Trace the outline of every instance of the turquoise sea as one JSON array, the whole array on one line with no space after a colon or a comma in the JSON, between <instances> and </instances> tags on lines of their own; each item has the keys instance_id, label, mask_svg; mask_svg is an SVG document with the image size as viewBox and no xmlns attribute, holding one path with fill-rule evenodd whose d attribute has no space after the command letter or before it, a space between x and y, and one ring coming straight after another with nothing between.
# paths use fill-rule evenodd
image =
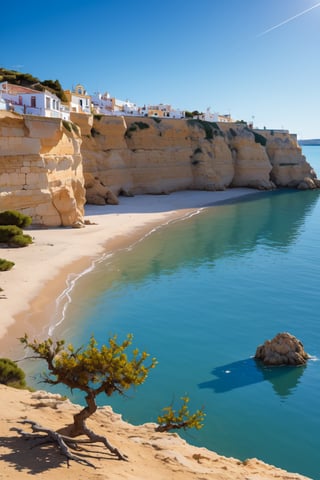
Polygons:
<instances>
[{"instance_id":1,"label":"turquoise sea","mask_svg":"<svg viewBox=\"0 0 320 480\"><path fill-rule=\"evenodd\" d=\"M172 403L178 406L180 397L186 394L191 398L190 409L204 407L206 414L205 425L202 430L185 432L182 436L192 444L207 447L221 454L242 459L256 457L268 463L320 480L320 317L320 191L282 191L261 193L234 203L210 207L198 214L159 229L134 246L96 264L96 268L78 281L72 292L72 301L67 309L65 322L59 326L59 335L78 345L85 344L92 333L101 342L105 343L110 335L117 333L120 341L130 332L134 335L134 345L149 352L159 362L144 385L124 398L100 398L101 404L108 403L127 420L135 424L155 421L162 408ZM302 341L308 353L314 357L305 367L289 368L261 368L252 358L258 345L282 331L291 332ZM320 176L320 147L303 147L303 151ZM83 400L75 394L72 399L78 403Z\"/></svg>"}]
</instances>

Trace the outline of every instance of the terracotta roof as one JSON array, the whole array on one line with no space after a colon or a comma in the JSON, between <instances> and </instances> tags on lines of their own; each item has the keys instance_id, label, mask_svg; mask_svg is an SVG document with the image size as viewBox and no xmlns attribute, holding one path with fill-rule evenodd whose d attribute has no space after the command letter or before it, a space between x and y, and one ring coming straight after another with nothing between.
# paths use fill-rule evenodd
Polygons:
<instances>
[{"instance_id":1,"label":"terracotta roof","mask_svg":"<svg viewBox=\"0 0 320 480\"><path fill-rule=\"evenodd\" d=\"M18 85L8 83L4 83L6 84L2 85L2 90L9 94L15 95L20 94L38 94L42 92L40 91L26 87L25 87Z\"/></svg>"}]
</instances>

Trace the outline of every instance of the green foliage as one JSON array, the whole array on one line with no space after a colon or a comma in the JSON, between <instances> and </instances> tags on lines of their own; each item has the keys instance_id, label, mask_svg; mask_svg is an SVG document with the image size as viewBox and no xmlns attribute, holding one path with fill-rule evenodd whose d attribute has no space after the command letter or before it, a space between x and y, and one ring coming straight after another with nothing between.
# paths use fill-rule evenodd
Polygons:
<instances>
[{"instance_id":1,"label":"green foliage","mask_svg":"<svg viewBox=\"0 0 320 480\"><path fill-rule=\"evenodd\" d=\"M156 123L160 123L161 122L161 118L157 117L152 117L153 119Z\"/></svg>"},{"instance_id":2,"label":"green foliage","mask_svg":"<svg viewBox=\"0 0 320 480\"><path fill-rule=\"evenodd\" d=\"M265 137L260 134L256 132L252 132L254 133L255 141L257 143L263 146L266 146L267 141L266 137Z\"/></svg>"},{"instance_id":3,"label":"green foliage","mask_svg":"<svg viewBox=\"0 0 320 480\"><path fill-rule=\"evenodd\" d=\"M62 87L59 80L47 80L41 81L36 77L28 73L24 73L16 71L3 68L0 68L1 81L7 81L12 84L24 86L32 88L42 91L46 89L50 90L59 97L61 101L66 102L67 100Z\"/></svg>"},{"instance_id":4,"label":"green foliage","mask_svg":"<svg viewBox=\"0 0 320 480\"><path fill-rule=\"evenodd\" d=\"M23 247L28 245L32 243L32 237L29 235L24 235L21 229L15 225L0 225L0 243L3 243L7 244L11 247Z\"/></svg>"},{"instance_id":5,"label":"green foliage","mask_svg":"<svg viewBox=\"0 0 320 480\"><path fill-rule=\"evenodd\" d=\"M79 128L75 123L71 122L71 126L72 130L77 134L75 135L80 135L80 131Z\"/></svg>"},{"instance_id":6,"label":"green foliage","mask_svg":"<svg viewBox=\"0 0 320 480\"><path fill-rule=\"evenodd\" d=\"M45 80L41 82L41 85L45 87L50 90L51 90L52 93L56 94L59 99L63 102L67 102L68 100L60 83L59 80L54 80L56 81L50 80Z\"/></svg>"},{"instance_id":7,"label":"green foliage","mask_svg":"<svg viewBox=\"0 0 320 480\"><path fill-rule=\"evenodd\" d=\"M151 126L147 123L140 121L136 121L138 122L134 122L137 127L142 130L143 129L151 128L149 127Z\"/></svg>"},{"instance_id":8,"label":"green foliage","mask_svg":"<svg viewBox=\"0 0 320 480\"><path fill-rule=\"evenodd\" d=\"M163 408L164 415L158 417L157 421L159 425L155 430L162 432L171 430L176 429L180 429L195 428L199 430L203 427L203 423L205 414L202 408L191 414L188 407L189 398L185 396L186 397L181 397L182 405L177 413L171 406Z\"/></svg>"},{"instance_id":9,"label":"green foliage","mask_svg":"<svg viewBox=\"0 0 320 480\"><path fill-rule=\"evenodd\" d=\"M12 269L15 264L14 262L4 259L0 258L0 271L7 271Z\"/></svg>"},{"instance_id":10,"label":"green foliage","mask_svg":"<svg viewBox=\"0 0 320 480\"><path fill-rule=\"evenodd\" d=\"M199 147L197 147L194 151L193 155L200 154L202 153L202 149Z\"/></svg>"},{"instance_id":11,"label":"green foliage","mask_svg":"<svg viewBox=\"0 0 320 480\"><path fill-rule=\"evenodd\" d=\"M73 389L77 388L94 396L104 393L109 396L116 392L123 394L125 390L143 383L147 377L149 370L156 365L156 360L152 359L148 365L143 365L149 356L145 351L140 353L138 349L133 350L130 360L125 352L132 343L132 335L128 335L122 343L117 344L117 335L108 339L109 346L103 345L99 348L96 339L92 336L87 347L74 348L72 344L66 346L64 340L59 340L55 342L50 338L40 343L36 340L30 343L27 334L20 340L24 346L32 350L36 357L47 362L49 373L44 375L43 379L46 383L53 384L61 383Z\"/></svg>"},{"instance_id":12,"label":"green foliage","mask_svg":"<svg viewBox=\"0 0 320 480\"><path fill-rule=\"evenodd\" d=\"M62 123L65 129L71 133L72 129L71 124L72 123L66 120L62 120Z\"/></svg>"},{"instance_id":13,"label":"green foliage","mask_svg":"<svg viewBox=\"0 0 320 480\"><path fill-rule=\"evenodd\" d=\"M91 130L91 135L92 137L96 137L96 136L100 135L100 133L96 128L92 127Z\"/></svg>"},{"instance_id":14,"label":"green foliage","mask_svg":"<svg viewBox=\"0 0 320 480\"><path fill-rule=\"evenodd\" d=\"M0 358L0 383L9 386L17 388L25 388L26 386L25 378L25 374L22 369L17 366L16 362L6 358Z\"/></svg>"},{"instance_id":15,"label":"green foliage","mask_svg":"<svg viewBox=\"0 0 320 480\"><path fill-rule=\"evenodd\" d=\"M24 247L29 245L33 243L32 237L30 235L24 234L18 234L20 235L15 235L10 239L9 244L10 246L19 247Z\"/></svg>"},{"instance_id":16,"label":"green foliage","mask_svg":"<svg viewBox=\"0 0 320 480\"><path fill-rule=\"evenodd\" d=\"M9 242L11 238L12 238L16 235L21 235L23 232L21 228L15 225L0 225L0 243L4 243Z\"/></svg>"},{"instance_id":17,"label":"green foliage","mask_svg":"<svg viewBox=\"0 0 320 480\"><path fill-rule=\"evenodd\" d=\"M263 146L266 146L267 140L264 136L258 133L253 130L246 127L245 130L250 132L254 135L255 143L257 143Z\"/></svg>"},{"instance_id":18,"label":"green foliage","mask_svg":"<svg viewBox=\"0 0 320 480\"><path fill-rule=\"evenodd\" d=\"M29 226L32 222L32 218L17 211L13 210L8 210L6 211L0 212L0 225L15 225L21 228L25 228Z\"/></svg>"},{"instance_id":19,"label":"green foliage","mask_svg":"<svg viewBox=\"0 0 320 480\"><path fill-rule=\"evenodd\" d=\"M189 125L195 126L204 130L205 134L205 139L208 140L212 140L215 136L219 135L223 136L223 134L216 122L210 122L202 120L196 119L188 119L187 121Z\"/></svg>"},{"instance_id":20,"label":"green foliage","mask_svg":"<svg viewBox=\"0 0 320 480\"><path fill-rule=\"evenodd\" d=\"M99 121L101 120L102 116L101 114L95 114L94 116L94 120L95 119Z\"/></svg>"},{"instance_id":21,"label":"green foliage","mask_svg":"<svg viewBox=\"0 0 320 480\"><path fill-rule=\"evenodd\" d=\"M138 130L138 129L142 130L145 129L150 128L150 125L147 123L140 121L136 121L138 122L133 122L128 128L125 133L125 137L130 138L131 138L133 132Z\"/></svg>"}]
</instances>

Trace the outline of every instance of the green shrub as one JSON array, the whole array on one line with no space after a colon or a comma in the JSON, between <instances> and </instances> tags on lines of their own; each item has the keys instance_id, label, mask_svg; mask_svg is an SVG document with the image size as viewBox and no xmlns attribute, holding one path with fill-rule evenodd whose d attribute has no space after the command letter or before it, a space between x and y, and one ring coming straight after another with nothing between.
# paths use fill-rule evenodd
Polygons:
<instances>
[{"instance_id":1,"label":"green shrub","mask_svg":"<svg viewBox=\"0 0 320 480\"><path fill-rule=\"evenodd\" d=\"M94 114L94 119L98 120L99 122L101 120L102 116L101 114Z\"/></svg>"},{"instance_id":2,"label":"green shrub","mask_svg":"<svg viewBox=\"0 0 320 480\"><path fill-rule=\"evenodd\" d=\"M71 125L72 130L78 135L80 135L79 127L75 124L72 122Z\"/></svg>"},{"instance_id":3,"label":"green shrub","mask_svg":"<svg viewBox=\"0 0 320 480\"><path fill-rule=\"evenodd\" d=\"M11 268L16 264L13 262L9 261L5 259L0 258L0 271L6 271L11 270Z\"/></svg>"},{"instance_id":4,"label":"green shrub","mask_svg":"<svg viewBox=\"0 0 320 480\"><path fill-rule=\"evenodd\" d=\"M91 130L91 135L92 137L96 137L96 136L100 135L100 133L96 128L92 127Z\"/></svg>"},{"instance_id":5,"label":"green shrub","mask_svg":"<svg viewBox=\"0 0 320 480\"><path fill-rule=\"evenodd\" d=\"M220 135L223 136L223 134L216 122L210 122L198 119L191 119L187 120L188 124L202 128L205 132L205 138L206 140L210 140L214 138L214 136Z\"/></svg>"},{"instance_id":6,"label":"green shrub","mask_svg":"<svg viewBox=\"0 0 320 480\"><path fill-rule=\"evenodd\" d=\"M155 117L153 117L153 119L156 123L160 123L161 122L161 118Z\"/></svg>"},{"instance_id":7,"label":"green shrub","mask_svg":"<svg viewBox=\"0 0 320 480\"><path fill-rule=\"evenodd\" d=\"M253 130L246 127L245 126L245 130L250 132L254 135L255 143L257 143L263 146L266 146L267 141L266 137L265 137L258 133Z\"/></svg>"},{"instance_id":8,"label":"green shrub","mask_svg":"<svg viewBox=\"0 0 320 480\"><path fill-rule=\"evenodd\" d=\"M138 130L139 129L145 129L150 128L150 125L147 123L140 121L136 121L138 122L133 122L128 128L125 133L125 137L130 138L133 132Z\"/></svg>"},{"instance_id":9,"label":"green shrub","mask_svg":"<svg viewBox=\"0 0 320 480\"><path fill-rule=\"evenodd\" d=\"M4 243L9 245L9 247L23 247L28 245L33 242L31 235L24 235L22 229L14 225L0 225L0 243Z\"/></svg>"},{"instance_id":10,"label":"green shrub","mask_svg":"<svg viewBox=\"0 0 320 480\"><path fill-rule=\"evenodd\" d=\"M140 129L145 129L150 128L150 125L147 123L140 121L136 122L133 123Z\"/></svg>"},{"instance_id":11,"label":"green shrub","mask_svg":"<svg viewBox=\"0 0 320 480\"><path fill-rule=\"evenodd\" d=\"M33 243L32 237L29 235L23 234L19 234L21 235L16 235L12 237L9 241L9 246L18 247L24 247L28 245Z\"/></svg>"},{"instance_id":12,"label":"green shrub","mask_svg":"<svg viewBox=\"0 0 320 480\"><path fill-rule=\"evenodd\" d=\"M70 122L69 122L66 120L62 120L63 125L65 129L71 133L72 129Z\"/></svg>"},{"instance_id":13,"label":"green shrub","mask_svg":"<svg viewBox=\"0 0 320 480\"><path fill-rule=\"evenodd\" d=\"M23 233L22 229L15 225L0 225L0 243L6 243L10 241L14 236L18 235L22 235Z\"/></svg>"},{"instance_id":14,"label":"green shrub","mask_svg":"<svg viewBox=\"0 0 320 480\"><path fill-rule=\"evenodd\" d=\"M0 358L0 383L9 386L17 388L25 388L26 386L25 378L25 374L22 369L17 366L16 362L6 358Z\"/></svg>"},{"instance_id":15,"label":"green shrub","mask_svg":"<svg viewBox=\"0 0 320 480\"><path fill-rule=\"evenodd\" d=\"M13 210L8 210L6 211L0 212L0 225L15 225L21 228L25 228L29 226L32 222L32 218L17 211Z\"/></svg>"},{"instance_id":16,"label":"green shrub","mask_svg":"<svg viewBox=\"0 0 320 480\"><path fill-rule=\"evenodd\" d=\"M199 153L202 153L202 149L199 147L197 147L194 151L193 155L195 155Z\"/></svg>"}]
</instances>

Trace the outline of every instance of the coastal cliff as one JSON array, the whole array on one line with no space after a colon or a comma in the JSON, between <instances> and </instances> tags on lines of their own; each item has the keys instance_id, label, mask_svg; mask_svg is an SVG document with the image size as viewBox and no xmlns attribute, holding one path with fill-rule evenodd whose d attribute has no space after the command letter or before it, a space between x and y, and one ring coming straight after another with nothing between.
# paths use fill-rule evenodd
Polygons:
<instances>
[{"instance_id":1,"label":"coastal cliff","mask_svg":"<svg viewBox=\"0 0 320 480\"><path fill-rule=\"evenodd\" d=\"M64 123L59 119L26 115L22 116L7 112L1 112L0 117L0 210L14 209L31 216L34 224L40 224L50 226L62 226L74 225L83 220L85 196L81 151L80 151L81 139L76 131L72 130L70 123Z\"/></svg>"},{"instance_id":2,"label":"coastal cliff","mask_svg":"<svg viewBox=\"0 0 320 480\"><path fill-rule=\"evenodd\" d=\"M87 132L81 136L84 174L89 174L117 195L122 194L158 194L187 189L210 190L222 190L232 187L250 187L260 189L273 189L279 187L306 188L317 188L319 183L313 170L304 157L295 135L282 131L263 130L261 131L249 129L245 124L217 124L195 120L183 120L148 118L95 116L90 130L83 123L86 117L82 116L81 130Z\"/></svg>"},{"instance_id":3,"label":"coastal cliff","mask_svg":"<svg viewBox=\"0 0 320 480\"><path fill-rule=\"evenodd\" d=\"M320 184L315 173L303 155L295 136L285 131L261 130L251 130L246 124L212 123L194 119L183 120L136 117L119 117L97 116L71 113L71 123L59 119L1 112L0 117L0 210L14 209L31 216L34 224L50 226L79 226L83 225L84 203L117 204L119 195L151 194L164 194L181 190L223 190L234 187L248 187L268 190L283 187L306 189L318 188Z\"/></svg>"}]
</instances>

